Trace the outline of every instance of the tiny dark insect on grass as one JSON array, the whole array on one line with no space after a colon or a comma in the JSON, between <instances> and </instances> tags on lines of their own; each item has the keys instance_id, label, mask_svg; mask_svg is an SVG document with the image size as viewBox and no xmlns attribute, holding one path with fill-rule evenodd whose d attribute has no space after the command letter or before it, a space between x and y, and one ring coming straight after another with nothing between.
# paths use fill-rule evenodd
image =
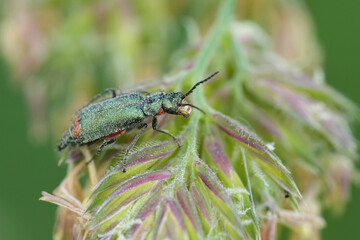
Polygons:
<instances>
[{"instance_id":1,"label":"tiny dark insect on grass","mask_svg":"<svg viewBox=\"0 0 360 240\"><path fill-rule=\"evenodd\" d=\"M68 147L77 147L91 144L98 141L103 141L93 156L90 161L94 159L101 151L105 147L115 142L118 137L134 129L139 129L138 133L126 149L123 161L123 171L126 171L125 167L127 159L131 150L147 127L146 119L152 116L152 128L156 131L167 135L174 139L180 148L181 145L177 138L169 132L165 130L158 129L157 124L157 116L164 114L164 113L176 115L181 115L188 118L194 108L205 114L203 110L185 101L185 98L191 94L197 87L214 77L219 72L217 71L207 78L195 84L188 92L184 94L180 92L159 92L151 94L147 92L133 92L125 94L117 95L115 89L108 89L96 96L86 105L73 115L72 123L67 131L63 135L58 144L58 150L60 151ZM111 97L103 98L111 92Z\"/></svg>"}]
</instances>

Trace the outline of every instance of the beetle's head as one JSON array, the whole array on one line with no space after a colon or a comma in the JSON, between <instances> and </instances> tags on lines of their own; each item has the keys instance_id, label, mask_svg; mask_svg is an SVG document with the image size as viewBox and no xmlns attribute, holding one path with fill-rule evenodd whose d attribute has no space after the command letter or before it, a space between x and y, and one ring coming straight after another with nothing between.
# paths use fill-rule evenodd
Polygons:
<instances>
[{"instance_id":1,"label":"beetle's head","mask_svg":"<svg viewBox=\"0 0 360 240\"><path fill-rule=\"evenodd\" d=\"M162 109L163 107L164 112L171 114L182 115L185 117L189 117L192 110L191 106L185 105L183 104L187 104L185 100L184 99L185 97L183 93L179 92L171 92L173 93L168 93L164 96L162 104Z\"/></svg>"},{"instance_id":2,"label":"beetle's head","mask_svg":"<svg viewBox=\"0 0 360 240\"><path fill-rule=\"evenodd\" d=\"M217 71L207 78L197 83L184 95L183 93L179 92L168 93L164 96L162 104L162 107L165 113L174 114L185 116L183 117L189 117L192 111L192 107L200 111L205 114L205 112L201 109L185 101L185 98L193 92L196 87L205 82L209 80L213 77L219 72Z\"/></svg>"}]
</instances>

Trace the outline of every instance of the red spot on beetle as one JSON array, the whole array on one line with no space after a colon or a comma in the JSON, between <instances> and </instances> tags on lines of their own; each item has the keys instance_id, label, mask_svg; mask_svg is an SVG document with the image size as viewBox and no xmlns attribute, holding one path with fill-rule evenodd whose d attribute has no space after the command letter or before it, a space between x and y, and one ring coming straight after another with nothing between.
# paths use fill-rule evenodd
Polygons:
<instances>
[{"instance_id":1,"label":"red spot on beetle","mask_svg":"<svg viewBox=\"0 0 360 240\"><path fill-rule=\"evenodd\" d=\"M111 134L107 136L105 137L107 138L111 138L109 139L114 138L115 138L125 133L126 129L122 129L124 130L121 130L117 132Z\"/></svg>"},{"instance_id":2,"label":"red spot on beetle","mask_svg":"<svg viewBox=\"0 0 360 240\"><path fill-rule=\"evenodd\" d=\"M78 139L79 136L81 131L81 127L79 123L80 115L78 114L73 121L73 134L76 139Z\"/></svg>"},{"instance_id":3,"label":"red spot on beetle","mask_svg":"<svg viewBox=\"0 0 360 240\"><path fill-rule=\"evenodd\" d=\"M159 116L164 114L164 112L163 108L160 108L159 112L156 114Z\"/></svg>"}]
</instances>

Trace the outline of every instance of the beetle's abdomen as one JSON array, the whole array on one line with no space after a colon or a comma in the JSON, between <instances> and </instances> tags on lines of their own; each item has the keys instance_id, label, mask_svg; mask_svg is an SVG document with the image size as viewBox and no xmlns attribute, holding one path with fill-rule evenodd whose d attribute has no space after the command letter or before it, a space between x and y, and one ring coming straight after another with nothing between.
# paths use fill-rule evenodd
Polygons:
<instances>
[{"instance_id":1,"label":"beetle's abdomen","mask_svg":"<svg viewBox=\"0 0 360 240\"><path fill-rule=\"evenodd\" d=\"M60 140L59 139L58 145L58 147L57 145L59 151L63 150L64 149L68 146L69 135L68 131L66 132L65 132Z\"/></svg>"},{"instance_id":2,"label":"beetle's abdomen","mask_svg":"<svg viewBox=\"0 0 360 240\"><path fill-rule=\"evenodd\" d=\"M66 147L71 146L71 147L76 145L78 143L74 140L76 140L69 131L66 131L63 135L61 139L59 140L58 145L58 147L57 145L59 151L60 151L66 148Z\"/></svg>"},{"instance_id":3,"label":"beetle's abdomen","mask_svg":"<svg viewBox=\"0 0 360 240\"><path fill-rule=\"evenodd\" d=\"M107 102L106 104L97 104L91 108L85 108L80 111L75 115L73 123L71 129L71 131L76 139L76 142L80 144L91 142L102 138L118 132L124 130L130 130L136 127L144 120L145 116L142 110L138 104L123 105L121 106Z\"/></svg>"},{"instance_id":4,"label":"beetle's abdomen","mask_svg":"<svg viewBox=\"0 0 360 240\"><path fill-rule=\"evenodd\" d=\"M141 108L143 105L143 93L133 93L131 94L126 94L89 105L79 110L73 117L73 119L69 129L64 134L58 144L58 149L61 150L69 146L81 145L101 139L105 137L117 137L134 128L144 121L145 116Z\"/></svg>"}]
</instances>

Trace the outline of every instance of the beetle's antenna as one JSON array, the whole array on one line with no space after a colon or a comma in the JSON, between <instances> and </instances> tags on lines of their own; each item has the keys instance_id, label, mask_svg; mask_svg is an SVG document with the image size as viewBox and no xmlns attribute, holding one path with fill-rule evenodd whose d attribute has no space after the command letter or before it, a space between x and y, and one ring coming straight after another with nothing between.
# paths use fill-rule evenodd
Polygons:
<instances>
[{"instance_id":1,"label":"beetle's antenna","mask_svg":"<svg viewBox=\"0 0 360 240\"><path fill-rule=\"evenodd\" d=\"M207 81L214 77L215 75L219 73L219 71L216 71L216 72L212 74L212 75L201 81L200 81L193 86L184 96L184 98L191 94L194 90L197 87L201 84L202 84ZM195 106L194 108L196 108Z\"/></svg>"},{"instance_id":2,"label":"beetle's antenna","mask_svg":"<svg viewBox=\"0 0 360 240\"><path fill-rule=\"evenodd\" d=\"M204 114L205 115L206 115L205 111L204 111L201 109L200 108L188 103L184 104L181 104L181 106L190 106L198 110Z\"/></svg>"}]
</instances>

